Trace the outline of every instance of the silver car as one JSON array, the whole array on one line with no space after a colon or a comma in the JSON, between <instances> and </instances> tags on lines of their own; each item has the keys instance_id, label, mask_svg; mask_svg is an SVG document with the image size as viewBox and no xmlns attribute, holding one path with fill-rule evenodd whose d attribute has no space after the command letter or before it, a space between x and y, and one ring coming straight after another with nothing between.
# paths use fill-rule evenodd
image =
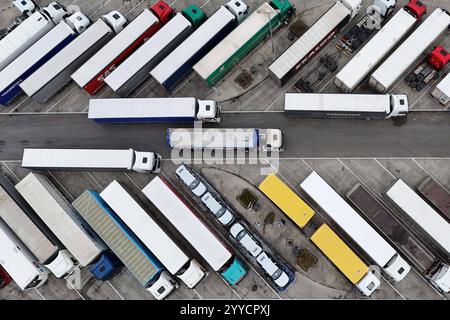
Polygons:
<instances>
[{"instance_id":1,"label":"silver car","mask_svg":"<svg viewBox=\"0 0 450 320\"><path fill-rule=\"evenodd\" d=\"M231 234L240 244L242 246L254 257L256 257L261 254L262 250L263 250L261 246L240 223L236 223L231 227L230 232Z\"/></svg>"},{"instance_id":2,"label":"silver car","mask_svg":"<svg viewBox=\"0 0 450 320\"><path fill-rule=\"evenodd\" d=\"M183 181L186 186L192 191L195 196L200 197L206 193L207 189L205 185L186 168L186 166L182 165L175 170L176 174L181 181Z\"/></svg>"},{"instance_id":3,"label":"silver car","mask_svg":"<svg viewBox=\"0 0 450 320\"><path fill-rule=\"evenodd\" d=\"M214 198L211 193L207 192L208 193L204 194L201 200L206 206L214 215L219 221L222 225L226 226L230 224L234 221L234 215L225 207Z\"/></svg>"}]
</instances>

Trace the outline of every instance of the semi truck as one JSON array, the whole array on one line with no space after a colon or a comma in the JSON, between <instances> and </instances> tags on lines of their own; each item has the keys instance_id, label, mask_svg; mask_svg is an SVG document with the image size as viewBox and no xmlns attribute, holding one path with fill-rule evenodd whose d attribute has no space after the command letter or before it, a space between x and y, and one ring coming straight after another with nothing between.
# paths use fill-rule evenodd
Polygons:
<instances>
[{"instance_id":1,"label":"semi truck","mask_svg":"<svg viewBox=\"0 0 450 320\"><path fill-rule=\"evenodd\" d=\"M411 72L407 75L405 79L409 86L414 90L418 92L424 88L433 80L439 77L440 73L450 60L450 54L441 46L437 46L429 55L426 59L425 59Z\"/></svg>"},{"instance_id":2,"label":"semi truck","mask_svg":"<svg viewBox=\"0 0 450 320\"><path fill-rule=\"evenodd\" d=\"M362 6L362 0L339 0L328 10L293 44L278 58L269 66L268 73L278 85L283 86L289 78L299 70L307 63L324 47L358 14Z\"/></svg>"},{"instance_id":3,"label":"semi truck","mask_svg":"<svg viewBox=\"0 0 450 320\"><path fill-rule=\"evenodd\" d=\"M293 5L287 0L276 0L264 3L260 6L243 22L238 26L198 62L193 67L194 71L205 81L208 86L212 86L238 63L242 59L269 35L271 36L282 24L288 21L295 12Z\"/></svg>"},{"instance_id":4,"label":"semi truck","mask_svg":"<svg viewBox=\"0 0 450 320\"><path fill-rule=\"evenodd\" d=\"M6 105L23 92L19 85L50 59L76 38L77 34L83 32L90 23L89 19L85 15L80 12L76 12L53 28L0 72L0 105Z\"/></svg>"},{"instance_id":5,"label":"semi truck","mask_svg":"<svg viewBox=\"0 0 450 320\"><path fill-rule=\"evenodd\" d=\"M396 282L401 281L407 275L411 267L382 236L365 220L322 178L314 171L299 185L313 201L324 210L355 243L380 267Z\"/></svg>"},{"instance_id":6,"label":"semi truck","mask_svg":"<svg viewBox=\"0 0 450 320\"><path fill-rule=\"evenodd\" d=\"M113 11L108 14L104 15L93 24L84 32L48 61L29 77L20 84L21 89L29 96L41 103L44 103L71 81L71 75L84 63L110 40L113 36L121 31L126 23L126 19L117 11Z\"/></svg>"},{"instance_id":7,"label":"semi truck","mask_svg":"<svg viewBox=\"0 0 450 320\"><path fill-rule=\"evenodd\" d=\"M411 260L416 262L415 266L421 274L425 275L432 282L442 284L441 290L448 290L449 284L445 285L445 277L442 277L442 270L448 269L448 265L444 264L431 252L421 245L414 235L408 234L408 230L400 223L399 219L392 215L384 205L364 187L358 183L347 193L346 197L354 207L358 210L382 232L399 248L403 248L406 254Z\"/></svg>"},{"instance_id":8,"label":"semi truck","mask_svg":"<svg viewBox=\"0 0 450 320\"><path fill-rule=\"evenodd\" d=\"M22 196L30 205L41 219L75 258L82 267L90 266L90 271L94 277L99 280L107 280L116 274L120 269L120 265L115 257L107 251L106 245L78 215L75 210L59 191L55 187L44 175L36 173L30 173L16 185L16 188Z\"/></svg>"},{"instance_id":9,"label":"semi truck","mask_svg":"<svg viewBox=\"0 0 450 320\"><path fill-rule=\"evenodd\" d=\"M389 90L394 86L395 82L401 78L409 69L413 64L432 44L436 40L447 31L450 25L450 14L443 9L437 8L394 52L371 76L369 80L369 86L373 88L378 92L383 93Z\"/></svg>"},{"instance_id":10,"label":"semi truck","mask_svg":"<svg viewBox=\"0 0 450 320\"><path fill-rule=\"evenodd\" d=\"M220 128L199 130L200 129L190 129L182 128L178 129L170 128L167 131L167 144L169 148L186 149L237 149L248 151L265 151L269 152L273 151L280 152L284 151L284 135L281 129L224 129Z\"/></svg>"},{"instance_id":11,"label":"semi truck","mask_svg":"<svg viewBox=\"0 0 450 320\"><path fill-rule=\"evenodd\" d=\"M236 257L231 252L194 212L187 205L182 199L180 195L175 192L174 187L160 177L155 177L142 191L144 194L158 210L173 226L182 236L203 258L229 285L236 285L247 275L247 270L244 264Z\"/></svg>"},{"instance_id":12,"label":"semi truck","mask_svg":"<svg viewBox=\"0 0 450 320\"><path fill-rule=\"evenodd\" d=\"M164 299L169 293L173 291L177 284L171 277L163 266L149 250L119 217L106 203L101 197L99 193L94 191L86 190L73 203L73 205L81 216L92 228L122 262L140 284L158 300Z\"/></svg>"},{"instance_id":13,"label":"semi truck","mask_svg":"<svg viewBox=\"0 0 450 320\"><path fill-rule=\"evenodd\" d=\"M22 290L32 289L42 286L47 280L49 271L37 262L38 261L26 247L14 234L10 228L0 218L0 264L19 287Z\"/></svg>"},{"instance_id":14,"label":"semi truck","mask_svg":"<svg viewBox=\"0 0 450 320\"><path fill-rule=\"evenodd\" d=\"M64 8L56 2L51 2L49 6L35 12L30 16L25 19L20 19L16 21L6 29L2 29L0 40L0 71L2 70L36 42L62 20L65 15L67 14Z\"/></svg>"},{"instance_id":15,"label":"semi truck","mask_svg":"<svg viewBox=\"0 0 450 320\"><path fill-rule=\"evenodd\" d=\"M94 94L103 86L105 78L129 56L147 40L153 36L164 24L168 22L174 13L173 9L164 2L159 1L149 9L146 9L139 15L115 37L99 50L85 63L76 71L71 76L81 89L82 88L90 94Z\"/></svg>"},{"instance_id":16,"label":"semi truck","mask_svg":"<svg viewBox=\"0 0 450 320\"><path fill-rule=\"evenodd\" d=\"M450 221L450 193L447 189L430 177L428 177L416 188L422 196L436 208Z\"/></svg>"},{"instance_id":17,"label":"semi truck","mask_svg":"<svg viewBox=\"0 0 450 320\"><path fill-rule=\"evenodd\" d=\"M69 275L74 271L75 267L74 257L63 246L53 233L48 228L36 214L15 188L13 184L4 176L0 174L0 217L16 235L28 249L38 260L39 264L43 265L54 274L58 279Z\"/></svg>"},{"instance_id":18,"label":"semi truck","mask_svg":"<svg viewBox=\"0 0 450 320\"><path fill-rule=\"evenodd\" d=\"M150 73L152 77L169 91L177 84L191 71L193 66L238 25L248 16L248 6L241 0L231 0L221 7L195 31L156 66Z\"/></svg>"},{"instance_id":19,"label":"semi truck","mask_svg":"<svg viewBox=\"0 0 450 320\"><path fill-rule=\"evenodd\" d=\"M215 101L207 100L200 100L190 97L184 98L151 98L91 99L89 105L88 118L100 123L149 123L172 122L192 122L196 121L218 123L220 122L220 107Z\"/></svg>"},{"instance_id":20,"label":"semi truck","mask_svg":"<svg viewBox=\"0 0 450 320\"><path fill-rule=\"evenodd\" d=\"M86 170L90 169L95 170L132 170L138 172L144 172L159 173L161 169L162 158L159 154L152 152L142 152L131 149L123 149L119 150L109 149L51 149L25 148L22 160L22 167L30 169L53 170Z\"/></svg>"},{"instance_id":21,"label":"semi truck","mask_svg":"<svg viewBox=\"0 0 450 320\"><path fill-rule=\"evenodd\" d=\"M427 13L427 8L420 0L412 0L397 12L375 35L339 72L335 77L334 84L344 92L349 93L353 91L370 73L383 59L408 33L422 18Z\"/></svg>"},{"instance_id":22,"label":"semi truck","mask_svg":"<svg viewBox=\"0 0 450 320\"><path fill-rule=\"evenodd\" d=\"M441 80L431 94L434 99L444 106L446 106L450 100L450 73L449 73Z\"/></svg>"},{"instance_id":23,"label":"semi truck","mask_svg":"<svg viewBox=\"0 0 450 320\"><path fill-rule=\"evenodd\" d=\"M190 5L181 12L178 13L150 39L146 42L127 59L105 78L105 83L115 92L122 97L127 97L141 84L150 77L150 72L170 53L177 47L197 28L203 23L206 18L205 13L195 5Z\"/></svg>"},{"instance_id":24,"label":"semi truck","mask_svg":"<svg viewBox=\"0 0 450 320\"><path fill-rule=\"evenodd\" d=\"M408 99L406 95L390 95L346 94L320 94L298 93L287 93L285 96L285 112L288 117L307 117L330 118L343 118L386 119L406 116L409 110Z\"/></svg>"},{"instance_id":25,"label":"semi truck","mask_svg":"<svg viewBox=\"0 0 450 320\"><path fill-rule=\"evenodd\" d=\"M124 188L119 182L113 181L101 194L101 196L122 221L129 227L140 240L157 258L167 269L171 274L176 276L185 283L188 288L194 288L206 275L206 271L196 259L191 259L154 220L142 207Z\"/></svg>"},{"instance_id":26,"label":"semi truck","mask_svg":"<svg viewBox=\"0 0 450 320\"><path fill-rule=\"evenodd\" d=\"M11 276L5 271L1 265L0 266L0 289L1 289L7 286L12 280Z\"/></svg>"},{"instance_id":27,"label":"semi truck","mask_svg":"<svg viewBox=\"0 0 450 320\"><path fill-rule=\"evenodd\" d=\"M326 224L322 224L312 235L310 239L323 253L358 289L364 296L369 296L380 286L381 282L369 268L339 236Z\"/></svg>"}]
</instances>

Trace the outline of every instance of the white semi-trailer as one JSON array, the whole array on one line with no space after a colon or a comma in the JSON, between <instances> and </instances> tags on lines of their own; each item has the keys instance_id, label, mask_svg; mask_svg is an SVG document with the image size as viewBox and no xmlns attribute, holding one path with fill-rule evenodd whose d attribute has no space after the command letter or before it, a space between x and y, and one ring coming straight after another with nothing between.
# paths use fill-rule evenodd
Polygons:
<instances>
[{"instance_id":1,"label":"white semi-trailer","mask_svg":"<svg viewBox=\"0 0 450 320\"><path fill-rule=\"evenodd\" d=\"M429 47L442 35L447 31L450 25L450 14L443 9L437 8L397 49L371 76L368 84L377 91L381 93L385 93L393 87L396 81L400 79Z\"/></svg>"},{"instance_id":2,"label":"white semi-trailer","mask_svg":"<svg viewBox=\"0 0 450 320\"><path fill-rule=\"evenodd\" d=\"M407 275L411 267L382 236L378 233L334 190L330 187L328 183L315 172L313 172L299 185L313 201L324 210L353 240L362 250L396 282L400 281Z\"/></svg>"},{"instance_id":3,"label":"white semi-trailer","mask_svg":"<svg viewBox=\"0 0 450 320\"><path fill-rule=\"evenodd\" d=\"M71 75L94 54L101 48L117 33L121 31L126 23L126 19L117 11L113 11L99 19L84 32L48 61L29 77L20 84L21 89L30 97L42 103L44 103L56 93L71 81Z\"/></svg>"},{"instance_id":4,"label":"white semi-trailer","mask_svg":"<svg viewBox=\"0 0 450 320\"><path fill-rule=\"evenodd\" d=\"M113 181L101 194L101 196L109 206L119 217L134 233L140 240L157 258L167 269L170 273L176 276L184 282L188 288L193 288L203 279L206 274L205 270L195 259L191 259L149 215L123 187L119 182Z\"/></svg>"},{"instance_id":5,"label":"white semi-trailer","mask_svg":"<svg viewBox=\"0 0 450 320\"><path fill-rule=\"evenodd\" d=\"M287 93L285 96L285 114L289 117L307 117L330 118L344 118L385 119L406 116L409 110L408 103L408 99L406 95L388 95L346 94L319 94L297 93Z\"/></svg>"},{"instance_id":6,"label":"white semi-trailer","mask_svg":"<svg viewBox=\"0 0 450 320\"><path fill-rule=\"evenodd\" d=\"M446 105L450 102L450 73L443 78L432 92L431 94L433 98L434 98L440 103L445 106Z\"/></svg>"},{"instance_id":7,"label":"white semi-trailer","mask_svg":"<svg viewBox=\"0 0 450 320\"><path fill-rule=\"evenodd\" d=\"M411 0L405 7L400 9L387 23L347 64L336 76L334 84L343 91L348 93L353 91L364 79L403 38L426 13L427 7L421 2L417 0Z\"/></svg>"},{"instance_id":8,"label":"white semi-trailer","mask_svg":"<svg viewBox=\"0 0 450 320\"><path fill-rule=\"evenodd\" d=\"M53 149L25 148L22 161L22 167L30 169L59 170L65 170L72 169L85 170L89 169L98 170L132 170L138 172L147 172L158 173L161 169L162 158L159 154L152 152L141 152L130 149L115 150L101 149Z\"/></svg>"},{"instance_id":9,"label":"white semi-trailer","mask_svg":"<svg viewBox=\"0 0 450 320\"><path fill-rule=\"evenodd\" d=\"M30 251L38 260L39 264L43 265L53 273L58 278L64 277L72 273L75 267L72 255L65 249L57 238L48 228L25 201L18 192L10 181L2 175L0 175L0 217L11 229Z\"/></svg>"},{"instance_id":10,"label":"white semi-trailer","mask_svg":"<svg viewBox=\"0 0 450 320\"><path fill-rule=\"evenodd\" d=\"M106 99L91 99L89 105L88 118L100 123L147 123L170 122L193 122L195 121L220 123L220 106L214 101L209 100L207 101L190 97L188 98L150 98Z\"/></svg>"},{"instance_id":11,"label":"white semi-trailer","mask_svg":"<svg viewBox=\"0 0 450 320\"><path fill-rule=\"evenodd\" d=\"M337 35L339 31L347 25L359 12L362 6L362 0L339 0L325 13L292 45L278 58L269 66L269 74L281 87L294 74L307 63L327 44Z\"/></svg>"}]
</instances>

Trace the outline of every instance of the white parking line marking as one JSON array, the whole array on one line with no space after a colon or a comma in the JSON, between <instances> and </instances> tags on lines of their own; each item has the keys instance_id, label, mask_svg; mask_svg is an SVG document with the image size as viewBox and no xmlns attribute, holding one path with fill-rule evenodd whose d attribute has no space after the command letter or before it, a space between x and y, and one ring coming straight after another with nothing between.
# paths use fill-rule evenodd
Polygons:
<instances>
[{"instance_id":1,"label":"white parking line marking","mask_svg":"<svg viewBox=\"0 0 450 320\"><path fill-rule=\"evenodd\" d=\"M47 300L40 291L36 288L33 289L38 293L38 294L41 298L43 300Z\"/></svg>"},{"instance_id":2,"label":"white parking line marking","mask_svg":"<svg viewBox=\"0 0 450 320\"><path fill-rule=\"evenodd\" d=\"M110 281L106 281L115 292L121 299L122 300L126 300L120 293L112 284Z\"/></svg>"}]
</instances>

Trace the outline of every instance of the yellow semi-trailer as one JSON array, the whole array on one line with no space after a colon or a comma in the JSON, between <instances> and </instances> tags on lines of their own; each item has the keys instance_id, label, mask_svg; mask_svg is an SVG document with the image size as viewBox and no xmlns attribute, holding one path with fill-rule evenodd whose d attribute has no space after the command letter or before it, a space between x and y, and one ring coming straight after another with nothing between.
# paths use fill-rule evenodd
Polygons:
<instances>
[{"instance_id":1,"label":"yellow semi-trailer","mask_svg":"<svg viewBox=\"0 0 450 320\"><path fill-rule=\"evenodd\" d=\"M369 268L352 250L327 224L323 224L320 228L316 230L310 239L324 254L361 292L364 296L370 296L380 285L380 281L375 274L370 271Z\"/></svg>"},{"instance_id":2,"label":"yellow semi-trailer","mask_svg":"<svg viewBox=\"0 0 450 320\"><path fill-rule=\"evenodd\" d=\"M303 229L315 214L313 209L309 206L294 192L283 182L275 175L270 175L259 185L259 189L287 216L298 226Z\"/></svg>"}]
</instances>

